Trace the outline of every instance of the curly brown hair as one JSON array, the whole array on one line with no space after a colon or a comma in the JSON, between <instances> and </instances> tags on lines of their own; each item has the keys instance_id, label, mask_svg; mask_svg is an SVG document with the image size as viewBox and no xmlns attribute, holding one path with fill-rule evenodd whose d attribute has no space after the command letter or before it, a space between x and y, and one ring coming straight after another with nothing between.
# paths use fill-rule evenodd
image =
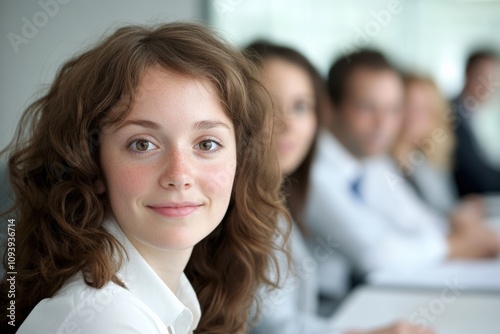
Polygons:
<instances>
[{"instance_id":1,"label":"curly brown hair","mask_svg":"<svg viewBox=\"0 0 500 334\"><path fill-rule=\"evenodd\" d=\"M1 154L9 153L8 168L14 195L14 205L7 213L17 218L16 289L16 322L20 325L38 302L53 295L76 273L83 272L86 284L99 289L110 281L123 285L115 275L121 263L112 259L115 252L123 255L123 248L115 238L103 228L103 223L110 211L107 195L96 191L95 182L102 177L99 159L99 140L102 127L124 120L129 110L118 113L110 111L124 95L133 97L145 68L156 65L187 75L208 80L214 84L225 111L234 124L237 147L237 167L230 204L221 224L208 236L195 246L185 272L197 293L203 314L196 333L245 333L258 303L255 292L260 285L275 287L277 283L268 274L277 270L276 251L280 247L274 243L279 232L277 216L288 217L280 191L281 178L273 143L273 125L277 117L272 99L258 79L258 70L240 53L204 27L188 23L169 23L157 27L129 26L121 28L94 47L64 64L47 93L30 105L24 113L13 141ZM2 322L6 328L7 286L5 279L1 286Z\"/></svg>"}]
</instances>

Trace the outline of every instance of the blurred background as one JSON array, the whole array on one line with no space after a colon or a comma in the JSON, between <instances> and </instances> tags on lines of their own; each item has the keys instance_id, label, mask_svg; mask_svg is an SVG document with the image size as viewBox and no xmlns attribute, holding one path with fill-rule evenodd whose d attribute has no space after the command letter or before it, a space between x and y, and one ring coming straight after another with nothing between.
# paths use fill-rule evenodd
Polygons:
<instances>
[{"instance_id":1,"label":"blurred background","mask_svg":"<svg viewBox=\"0 0 500 334\"><path fill-rule=\"evenodd\" d=\"M57 69L67 58L83 49L117 26L129 23L154 23L176 20L189 20L208 23L216 28L231 42L242 46L259 37L291 46L306 54L323 75L335 57L365 47L376 47L383 51L397 64L403 68L431 75L450 99L460 92L464 78L464 64L467 54L473 49L486 47L500 52L500 1L490 0L369 0L209 0L147 0L143 1L129 0L116 1L78 0L2 0L0 4L0 30L2 38L0 44L0 144L4 147L11 138L21 112L53 78Z\"/></svg>"},{"instance_id":2,"label":"blurred background","mask_svg":"<svg viewBox=\"0 0 500 334\"><path fill-rule=\"evenodd\" d=\"M230 0L226 1L214 1L210 7L210 22L227 35L230 40L244 44L258 37L264 37L290 45L300 50L315 64L324 75L334 59L341 55L366 47L381 49L398 65L418 72L431 73L449 97L459 93L463 83L463 69L466 58L471 49L481 47L500 48L500 39L496 33L500 28L500 1L479 0L475 1L447 0L404 0L398 1L376 0L323 0L303 1L293 0L258 1Z\"/></svg>"},{"instance_id":3,"label":"blurred background","mask_svg":"<svg viewBox=\"0 0 500 334\"><path fill-rule=\"evenodd\" d=\"M325 78L333 61L363 48L379 49L400 69L431 78L449 101L456 98L464 87L466 61L471 52L481 49L490 50L500 55L500 0L177 0L0 0L0 146L3 150L11 141L23 110L48 88L60 66L71 57L88 48L120 26L128 24L156 24L172 21L185 20L210 25L233 45L243 48L253 41L260 39L292 47L306 56ZM500 261L498 257L491 263L466 264L460 273L470 273L471 279L484 278L487 282L480 281L481 298L486 296L483 290L496 292L480 308L476 307L476 296L471 300L462 297L453 314L464 314L465 310L474 310L498 320L498 315L487 311L498 311L500 284ZM500 108L499 80L491 82L496 100L482 108L488 110L473 123L478 142L490 153L496 173L500 171ZM413 276L441 284L445 279L459 277L456 265L437 271L404 277L404 284L416 284ZM0 160L0 211L7 206L8 183L6 179L5 161L3 156ZM371 299L367 301L360 299L358 309L364 315L371 314L374 322L381 320L387 308L381 308L379 313L364 309L364 305L379 305ZM495 202L488 207L495 209L489 216L495 216L500 232L500 196L497 192ZM438 299L434 294L419 296L415 305L425 305ZM375 276L372 281L388 280L397 285L392 274ZM359 319L358 312L351 318L339 316L340 322L350 318L355 324ZM395 289L395 297L413 299ZM397 310L390 301L387 307ZM486 330L474 331L480 333L493 333ZM386 315L387 322L395 320Z\"/></svg>"},{"instance_id":4,"label":"blurred background","mask_svg":"<svg viewBox=\"0 0 500 334\"><path fill-rule=\"evenodd\" d=\"M167 0L123 1L71 0L2 0L0 4L0 30L2 38L0 44L0 143L3 147L10 141L21 112L53 78L57 69L67 58L83 49L117 26L129 23L143 23L152 24L164 21L189 20L211 24L231 42L242 46L259 37L291 46L306 54L323 75L335 57L365 47L377 47L402 68L431 75L449 99L458 94L463 84L465 58L471 50L484 47L500 51L500 1L490 0L292 0L185 0L181 1Z\"/></svg>"}]
</instances>

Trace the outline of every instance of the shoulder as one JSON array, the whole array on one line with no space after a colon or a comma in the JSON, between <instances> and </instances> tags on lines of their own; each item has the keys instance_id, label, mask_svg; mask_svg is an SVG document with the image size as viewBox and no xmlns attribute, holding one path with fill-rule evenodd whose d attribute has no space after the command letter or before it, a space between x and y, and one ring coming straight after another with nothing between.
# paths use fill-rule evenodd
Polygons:
<instances>
[{"instance_id":1,"label":"shoulder","mask_svg":"<svg viewBox=\"0 0 500 334\"><path fill-rule=\"evenodd\" d=\"M126 289L114 283L110 282L101 289L97 289L87 286L80 274L61 289L58 293L51 298L44 299L38 303L21 326L18 332L19 334L38 332L59 334L80 333L111 334L118 333L130 334L135 333L167 333L160 319L141 301Z\"/></svg>"}]
</instances>

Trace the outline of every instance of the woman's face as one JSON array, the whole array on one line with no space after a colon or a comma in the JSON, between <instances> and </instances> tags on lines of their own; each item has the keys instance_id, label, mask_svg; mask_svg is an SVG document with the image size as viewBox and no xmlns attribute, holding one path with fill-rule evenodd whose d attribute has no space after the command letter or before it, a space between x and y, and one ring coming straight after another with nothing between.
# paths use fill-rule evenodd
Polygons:
<instances>
[{"instance_id":1,"label":"woman's face","mask_svg":"<svg viewBox=\"0 0 500 334\"><path fill-rule=\"evenodd\" d=\"M401 131L404 137L407 140L412 143L425 139L433 129L434 123L434 110L436 107L436 96L432 87L426 83L420 82L413 82L408 85L406 91L406 99L405 103L403 123Z\"/></svg>"},{"instance_id":2,"label":"woman's face","mask_svg":"<svg viewBox=\"0 0 500 334\"><path fill-rule=\"evenodd\" d=\"M100 152L101 166L104 176L103 185L109 198L112 211L118 223L126 235L137 248L148 247L163 250L182 250L191 248L215 229L226 213L230 199L236 166L236 145L233 124L226 115L211 84L207 81L187 77L159 67L152 67L146 70L139 85L136 98L127 117L119 124L112 125L103 129Z\"/></svg>"},{"instance_id":3,"label":"woman's face","mask_svg":"<svg viewBox=\"0 0 500 334\"><path fill-rule=\"evenodd\" d=\"M315 95L313 83L308 72L299 66L287 61L277 58L271 58L265 61L263 69L264 83L269 91L276 97L285 116L285 123L283 128L278 131L277 136L277 149L279 164L284 174L291 174L302 162L309 151L315 136L317 125L317 117L315 111Z\"/></svg>"}]
</instances>

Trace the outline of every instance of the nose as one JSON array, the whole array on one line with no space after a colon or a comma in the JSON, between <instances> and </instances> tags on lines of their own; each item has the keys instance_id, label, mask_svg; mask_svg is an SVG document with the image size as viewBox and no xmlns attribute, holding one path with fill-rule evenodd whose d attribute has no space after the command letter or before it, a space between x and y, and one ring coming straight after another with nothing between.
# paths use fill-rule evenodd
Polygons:
<instances>
[{"instance_id":1,"label":"nose","mask_svg":"<svg viewBox=\"0 0 500 334\"><path fill-rule=\"evenodd\" d=\"M378 108L375 112L374 122L377 129L385 128L395 117L392 110L387 110L382 108Z\"/></svg>"},{"instance_id":2,"label":"nose","mask_svg":"<svg viewBox=\"0 0 500 334\"><path fill-rule=\"evenodd\" d=\"M191 162L187 152L183 152L178 149L172 149L166 156L164 160L162 172L160 178L160 185L164 188L172 190L176 190L187 189L191 187L193 183Z\"/></svg>"}]
</instances>

